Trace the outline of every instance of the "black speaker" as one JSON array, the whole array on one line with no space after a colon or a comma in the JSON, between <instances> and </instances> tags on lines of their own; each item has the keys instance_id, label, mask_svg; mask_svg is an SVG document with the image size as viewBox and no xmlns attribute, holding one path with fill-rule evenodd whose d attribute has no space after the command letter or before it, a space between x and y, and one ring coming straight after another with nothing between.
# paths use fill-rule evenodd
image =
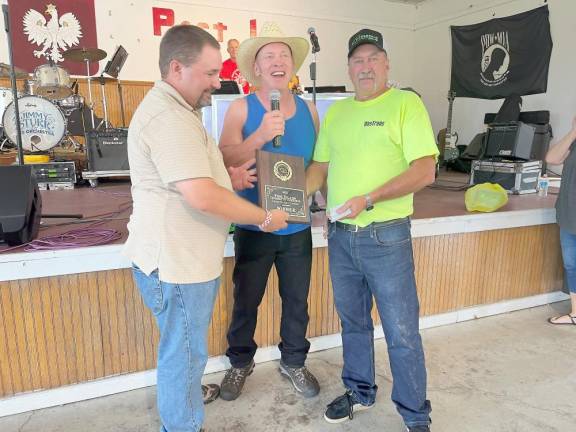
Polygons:
<instances>
[{"instance_id":1,"label":"black speaker","mask_svg":"<svg viewBox=\"0 0 576 432\"><path fill-rule=\"evenodd\" d=\"M476 134L472 140L464 150L461 156L462 159L468 160L472 160L479 159L482 155L484 151L486 132Z\"/></svg>"},{"instance_id":2,"label":"black speaker","mask_svg":"<svg viewBox=\"0 0 576 432\"><path fill-rule=\"evenodd\" d=\"M119 128L117 129L110 129L99 131L92 131L87 134L87 151L89 171L93 172L114 171L120 171L129 170L128 156L127 151L127 128Z\"/></svg>"},{"instance_id":3,"label":"black speaker","mask_svg":"<svg viewBox=\"0 0 576 432\"><path fill-rule=\"evenodd\" d=\"M5 166L0 168L0 240L4 241L11 246L16 246L29 242L37 236L41 219L42 199L31 166Z\"/></svg>"}]
</instances>

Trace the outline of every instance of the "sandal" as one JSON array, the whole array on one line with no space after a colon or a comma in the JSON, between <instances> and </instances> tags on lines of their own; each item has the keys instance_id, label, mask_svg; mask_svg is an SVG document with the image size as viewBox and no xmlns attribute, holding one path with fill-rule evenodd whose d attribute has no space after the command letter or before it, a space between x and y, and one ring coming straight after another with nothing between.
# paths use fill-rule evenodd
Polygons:
<instances>
[{"instance_id":1,"label":"sandal","mask_svg":"<svg viewBox=\"0 0 576 432\"><path fill-rule=\"evenodd\" d=\"M207 404L217 399L219 395L220 391L220 387L216 384L208 384L206 385L202 385L203 403Z\"/></svg>"},{"instance_id":2,"label":"sandal","mask_svg":"<svg viewBox=\"0 0 576 432\"><path fill-rule=\"evenodd\" d=\"M548 322L553 325L576 325L576 316L575 316L571 314L566 314L564 315L548 318ZM558 322L557 320L566 316L570 318L570 322Z\"/></svg>"}]
</instances>

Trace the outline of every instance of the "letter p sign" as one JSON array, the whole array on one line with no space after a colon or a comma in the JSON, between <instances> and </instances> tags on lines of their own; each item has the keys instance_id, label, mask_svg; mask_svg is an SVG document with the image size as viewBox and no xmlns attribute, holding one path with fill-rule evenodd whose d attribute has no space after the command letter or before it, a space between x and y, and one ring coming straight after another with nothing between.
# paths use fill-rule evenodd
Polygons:
<instances>
[{"instance_id":1,"label":"letter p sign","mask_svg":"<svg viewBox=\"0 0 576 432\"><path fill-rule=\"evenodd\" d=\"M162 34L161 29L164 26L170 27L174 25L174 12L172 9L152 7L153 15L153 21L154 35L159 36Z\"/></svg>"}]
</instances>

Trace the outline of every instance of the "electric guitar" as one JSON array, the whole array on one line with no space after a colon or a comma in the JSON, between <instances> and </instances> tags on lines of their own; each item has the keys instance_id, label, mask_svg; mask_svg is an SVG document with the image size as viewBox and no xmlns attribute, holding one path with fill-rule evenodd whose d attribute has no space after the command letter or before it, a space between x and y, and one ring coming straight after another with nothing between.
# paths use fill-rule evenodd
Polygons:
<instances>
[{"instance_id":1,"label":"electric guitar","mask_svg":"<svg viewBox=\"0 0 576 432\"><path fill-rule=\"evenodd\" d=\"M458 139L458 135L456 132L452 132L451 128L453 108L453 105L456 94L452 90L448 94L449 107L448 112L447 127L439 131L437 137L440 154L439 161L450 161L459 158L459 151L456 146Z\"/></svg>"}]
</instances>

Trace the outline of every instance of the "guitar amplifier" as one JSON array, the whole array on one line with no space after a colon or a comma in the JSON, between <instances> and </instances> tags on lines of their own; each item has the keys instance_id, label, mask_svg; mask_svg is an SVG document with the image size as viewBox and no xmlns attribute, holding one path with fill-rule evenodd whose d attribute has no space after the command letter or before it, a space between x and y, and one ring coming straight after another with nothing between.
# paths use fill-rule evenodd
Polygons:
<instances>
[{"instance_id":1,"label":"guitar amplifier","mask_svg":"<svg viewBox=\"0 0 576 432\"><path fill-rule=\"evenodd\" d=\"M536 127L520 122L509 122L507 123L493 123L488 126L486 138L486 146L483 158L499 158L512 159L533 160L533 145Z\"/></svg>"},{"instance_id":2,"label":"guitar amplifier","mask_svg":"<svg viewBox=\"0 0 576 432\"><path fill-rule=\"evenodd\" d=\"M119 128L117 129L108 129L88 132L86 141L88 162L89 171L96 172L125 171L129 169L127 146L127 140L128 128Z\"/></svg>"}]
</instances>

